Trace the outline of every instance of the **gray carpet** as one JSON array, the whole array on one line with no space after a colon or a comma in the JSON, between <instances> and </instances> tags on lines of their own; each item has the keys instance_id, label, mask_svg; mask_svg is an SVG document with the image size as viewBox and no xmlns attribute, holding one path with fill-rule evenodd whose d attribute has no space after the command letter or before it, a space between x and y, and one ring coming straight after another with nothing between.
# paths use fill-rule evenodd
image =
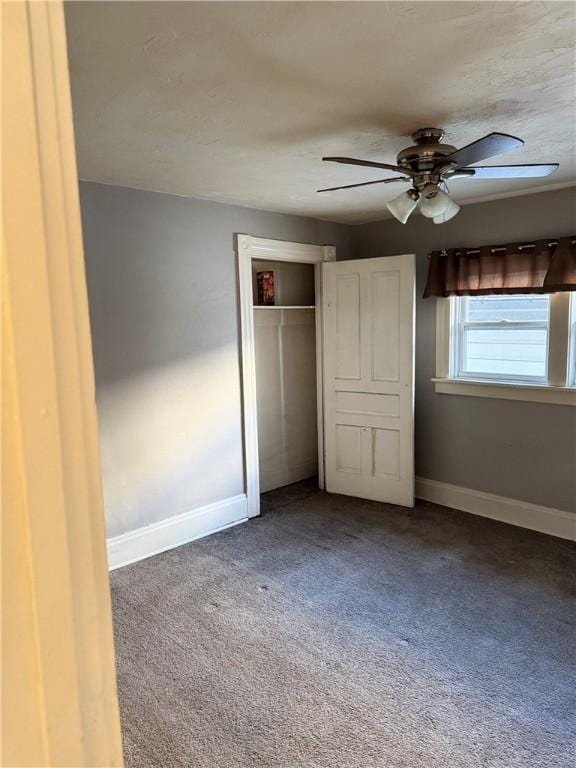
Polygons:
<instances>
[{"instance_id":1,"label":"gray carpet","mask_svg":"<svg viewBox=\"0 0 576 768\"><path fill-rule=\"evenodd\" d=\"M425 503L412 510L321 493L307 482L266 494L262 518L112 573L112 580L119 690L127 768L515 768L567 768L574 765L576 703L574 699L574 547L567 542Z\"/></svg>"}]
</instances>

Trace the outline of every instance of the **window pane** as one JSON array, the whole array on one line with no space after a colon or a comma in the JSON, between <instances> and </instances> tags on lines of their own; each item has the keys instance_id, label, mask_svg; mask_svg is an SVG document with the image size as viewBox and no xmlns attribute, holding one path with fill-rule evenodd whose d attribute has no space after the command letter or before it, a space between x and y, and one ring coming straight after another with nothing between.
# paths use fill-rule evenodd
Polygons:
<instances>
[{"instance_id":1,"label":"window pane","mask_svg":"<svg viewBox=\"0 0 576 768\"><path fill-rule=\"evenodd\" d=\"M503 327L499 328L473 329L468 327L464 332L463 370L467 373L499 376L540 377L544 378L546 374L547 342L547 329L524 329Z\"/></svg>"},{"instance_id":2,"label":"window pane","mask_svg":"<svg viewBox=\"0 0 576 768\"><path fill-rule=\"evenodd\" d=\"M518 322L547 322L549 311L549 297L536 295L519 295L517 296L488 296L468 297L466 303L466 319L471 322L492 322L502 320Z\"/></svg>"}]
</instances>

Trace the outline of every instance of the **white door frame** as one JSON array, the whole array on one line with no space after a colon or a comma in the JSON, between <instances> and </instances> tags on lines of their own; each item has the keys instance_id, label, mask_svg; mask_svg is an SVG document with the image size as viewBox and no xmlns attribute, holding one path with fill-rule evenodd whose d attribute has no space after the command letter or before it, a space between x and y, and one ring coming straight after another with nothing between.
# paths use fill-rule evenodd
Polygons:
<instances>
[{"instance_id":1,"label":"white door frame","mask_svg":"<svg viewBox=\"0 0 576 768\"><path fill-rule=\"evenodd\" d=\"M241 379L243 414L243 440L248 518L260 515L260 503L256 376L253 307L252 259L306 263L315 265L315 297L316 355L319 487L324 488L324 446L322 354L322 325L321 262L337 260L335 246L323 246L260 238L238 233L236 237L237 250L240 312Z\"/></svg>"},{"instance_id":2,"label":"white door frame","mask_svg":"<svg viewBox=\"0 0 576 768\"><path fill-rule=\"evenodd\" d=\"M2 377L6 405L2 414L3 472L2 552L6 577L2 589L4 695L2 764L16 766L123 766L117 693L93 371L70 92L63 3L56 0L33 1L2 3L3 83L3 141L10 150L5 153L2 172L7 192L3 201L2 240Z\"/></svg>"}]
</instances>

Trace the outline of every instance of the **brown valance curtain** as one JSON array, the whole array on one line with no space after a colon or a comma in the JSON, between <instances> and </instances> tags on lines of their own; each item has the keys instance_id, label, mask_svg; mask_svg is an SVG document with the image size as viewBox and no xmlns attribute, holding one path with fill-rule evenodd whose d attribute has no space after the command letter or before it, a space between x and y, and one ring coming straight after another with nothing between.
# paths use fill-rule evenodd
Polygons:
<instances>
[{"instance_id":1,"label":"brown valance curtain","mask_svg":"<svg viewBox=\"0 0 576 768\"><path fill-rule=\"evenodd\" d=\"M431 254L427 284L423 294L424 298L433 296L511 294L547 293L576 290L576 236L528 243L519 243L470 249L461 248L444 251L435 251Z\"/></svg>"}]
</instances>

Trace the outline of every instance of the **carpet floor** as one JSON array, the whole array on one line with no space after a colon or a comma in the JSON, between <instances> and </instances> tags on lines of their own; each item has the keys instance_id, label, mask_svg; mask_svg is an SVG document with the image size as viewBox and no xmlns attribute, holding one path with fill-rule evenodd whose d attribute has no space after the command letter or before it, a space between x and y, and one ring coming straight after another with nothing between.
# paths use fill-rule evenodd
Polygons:
<instances>
[{"instance_id":1,"label":"carpet floor","mask_svg":"<svg viewBox=\"0 0 576 768\"><path fill-rule=\"evenodd\" d=\"M567 542L420 501L413 510L322 493L306 481L265 495L261 518L114 572L111 577L120 701L126 768L566 768L573 765L576 742L574 585L575 547Z\"/></svg>"}]
</instances>

